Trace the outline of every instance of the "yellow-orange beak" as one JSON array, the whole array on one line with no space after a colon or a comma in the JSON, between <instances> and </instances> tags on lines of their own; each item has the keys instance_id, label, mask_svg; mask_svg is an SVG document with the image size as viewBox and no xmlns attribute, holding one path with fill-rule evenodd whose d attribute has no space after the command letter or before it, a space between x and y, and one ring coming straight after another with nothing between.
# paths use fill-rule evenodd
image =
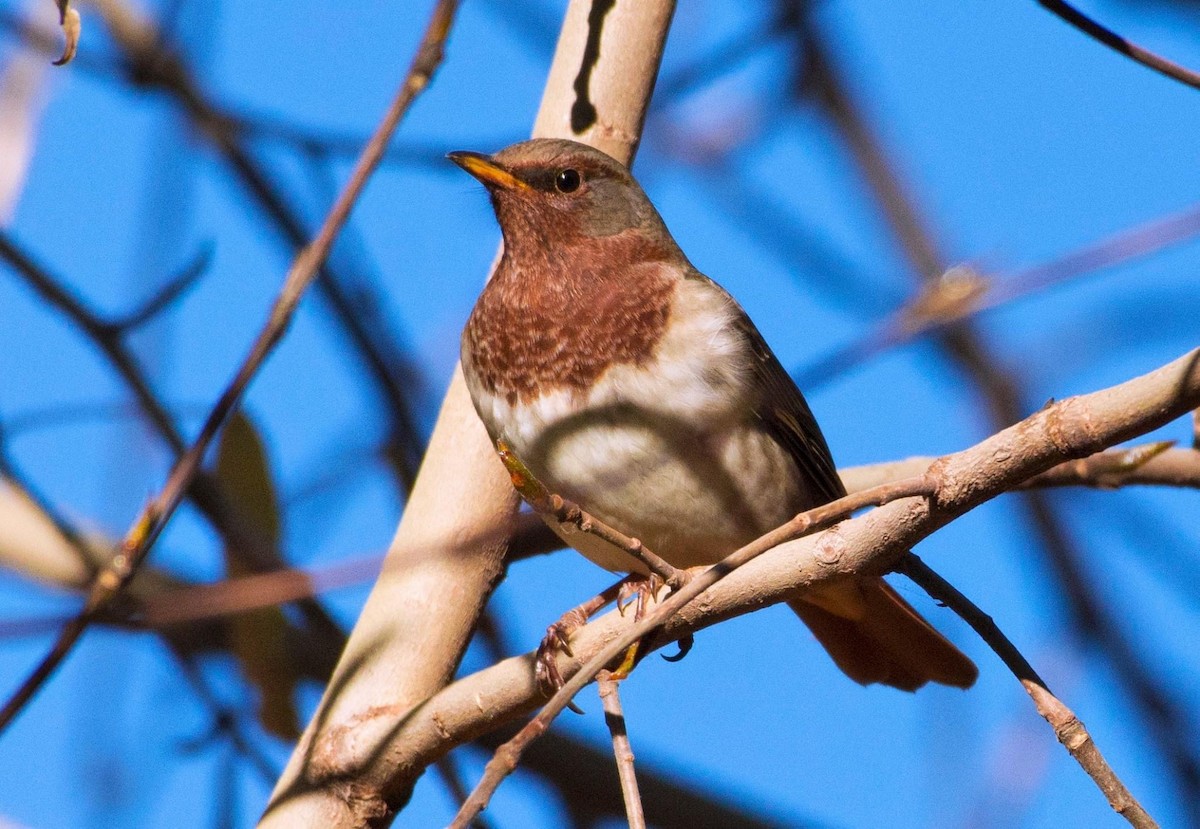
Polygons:
<instances>
[{"instance_id":1,"label":"yellow-orange beak","mask_svg":"<svg viewBox=\"0 0 1200 829\"><path fill-rule=\"evenodd\" d=\"M475 152L461 151L448 153L447 158L462 168L489 188L497 188L509 190L524 190L529 189L530 185L515 176L509 171L497 163L489 156Z\"/></svg>"}]
</instances>

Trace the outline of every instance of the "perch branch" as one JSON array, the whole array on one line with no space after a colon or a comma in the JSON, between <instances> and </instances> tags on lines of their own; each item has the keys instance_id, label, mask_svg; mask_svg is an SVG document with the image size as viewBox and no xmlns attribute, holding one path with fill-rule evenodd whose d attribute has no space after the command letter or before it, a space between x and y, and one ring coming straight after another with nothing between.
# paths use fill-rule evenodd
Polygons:
<instances>
[{"instance_id":1,"label":"perch branch","mask_svg":"<svg viewBox=\"0 0 1200 829\"><path fill-rule=\"evenodd\" d=\"M1098 450L1156 428L1190 411L1200 399L1200 351L1195 351L1155 371L1109 389L1055 403L969 449L938 459L914 491L926 491L930 480L937 485L932 499L903 498L815 537L791 542L727 577L719 587L707 591L702 601L687 603L739 565L807 526L810 530L823 508L835 515L846 507L846 498L800 516L699 575L657 607L642 621L629 627L611 613L581 629L572 641L575 658L560 672L571 679L515 740L517 745L501 748L485 773L486 786L494 786L520 754L520 746L535 738L588 679L650 630L661 625L655 641L673 641L695 629L788 597L795 592L836 577L885 570L918 541L984 501L1061 462L1094 454ZM471 739L499 723L528 711L539 697L527 656L506 661L452 685L399 723L375 722L372 729L386 730L390 761L397 763L398 773L411 774L460 741ZM482 784L460 812L460 822L485 804L491 792Z\"/></svg>"}]
</instances>

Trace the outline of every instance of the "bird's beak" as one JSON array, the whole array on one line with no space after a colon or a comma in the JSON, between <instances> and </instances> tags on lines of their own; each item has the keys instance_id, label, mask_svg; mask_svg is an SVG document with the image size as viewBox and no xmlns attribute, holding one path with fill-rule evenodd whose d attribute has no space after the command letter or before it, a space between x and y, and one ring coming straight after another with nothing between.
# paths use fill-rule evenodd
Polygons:
<instances>
[{"instance_id":1,"label":"bird's beak","mask_svg":"<svg viewBox=\"0 0 1200 829\"><path fill-rule=\"evenodd\" d=\"M497 163L489 156L480 153L465 151L448 152L447 158L452 161L481 182L490 189L495 188L507 190L525 190L530 188L529 184L518 178L505 168Z\"/></svg>"}]
</instances>

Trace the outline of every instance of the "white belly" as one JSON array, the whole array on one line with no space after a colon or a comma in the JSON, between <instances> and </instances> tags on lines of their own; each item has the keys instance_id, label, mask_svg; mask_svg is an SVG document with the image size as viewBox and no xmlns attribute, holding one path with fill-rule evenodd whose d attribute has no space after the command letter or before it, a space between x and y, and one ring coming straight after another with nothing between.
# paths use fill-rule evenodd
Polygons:
<instances>
[{"instance_id":1,"label":"white belly","mask_svg":"<svg viewBox=\"0 0 1200 829\"><path fill-rule=\"evenodd\" d=\"M591 390L562 389L514 406L481 388L464 364L476 407L494 440L503 440L548 490L571 499L617 529L640 539L655 552L679 568L714 562L808 506L798 471L789 456L759 425L751 413L755 391L737 367L747 364L745 341L730 323L736 308L722 291L688 280L679 285L672 322L650 361L640 366L622 365L608 369ZM567 541L602 566L619 571L635 569L629 556L574 533Z\"/></svg>"}]
</instances>

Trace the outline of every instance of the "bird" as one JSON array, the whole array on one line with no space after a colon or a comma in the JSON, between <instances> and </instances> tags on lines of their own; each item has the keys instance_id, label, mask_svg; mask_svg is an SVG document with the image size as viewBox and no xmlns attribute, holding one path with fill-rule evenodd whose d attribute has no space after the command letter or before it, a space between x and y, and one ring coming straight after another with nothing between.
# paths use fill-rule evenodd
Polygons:
<instances>
[{"instance_id":1,"label":"bird","mask_svg":"<svg viewBox=\"0 0 1200 829\"><path fill-rule=\"evenodd\" d=\"M542 138L515 143L491 155L463 150L447 156L486 187L502 234L502 257L471 312L461 340L461 367L472 402L492 441L519 461L547 490L575 502L597 518L640 542L677 569L712 564L799 513L846 494L826 441L808 404L743 308L729 293L692 265L627 167L598 149L571 140ZM788 603L847 677L865 686L874 682L912 692L930 682L967 689L977 678L977 667L878 575L863 575L834 582L800 594ZM574 533L566 542L610 571L649 575L631 556L591 536Z\"/></svg>"}]
</instances>

